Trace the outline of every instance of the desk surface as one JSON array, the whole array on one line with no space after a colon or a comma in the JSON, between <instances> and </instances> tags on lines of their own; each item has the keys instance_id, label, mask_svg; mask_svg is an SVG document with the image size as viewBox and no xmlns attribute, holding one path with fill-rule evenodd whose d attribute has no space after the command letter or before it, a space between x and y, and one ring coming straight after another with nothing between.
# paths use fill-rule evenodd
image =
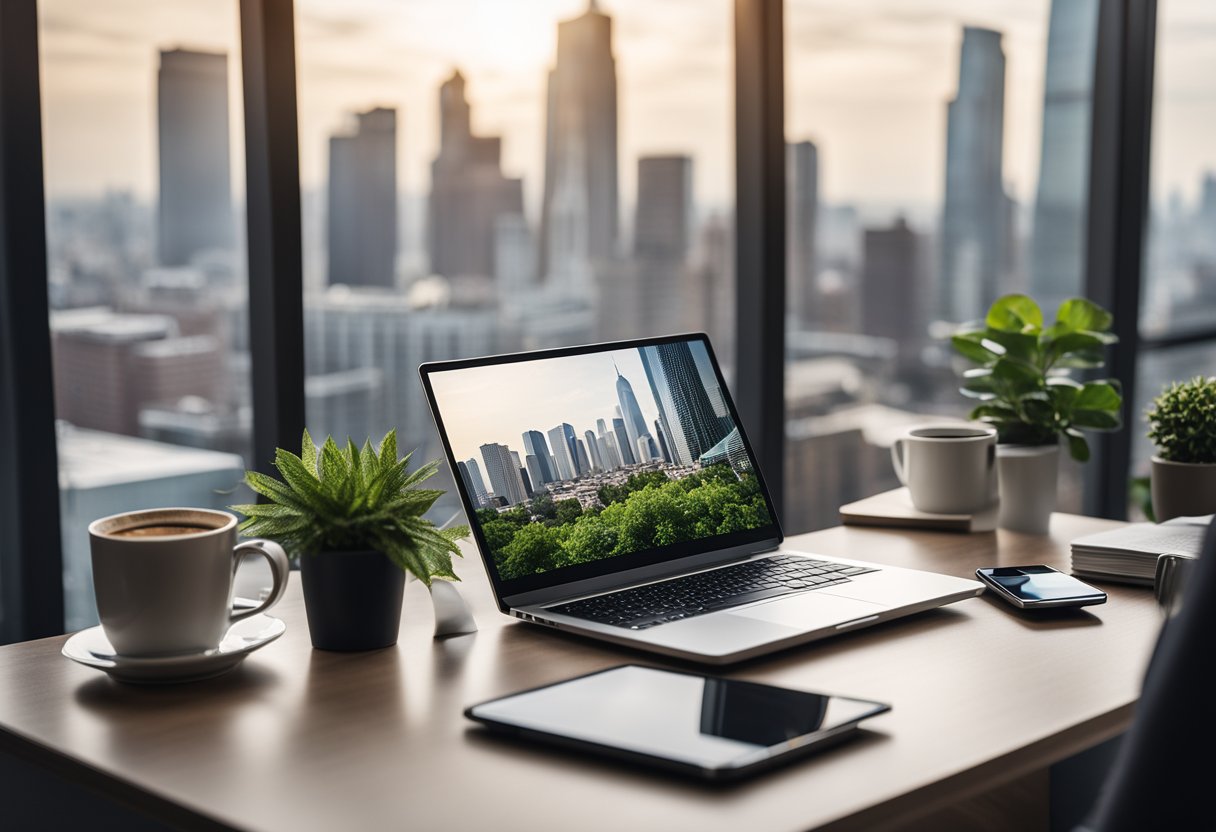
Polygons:
<instances>
[{"instance_id":1,"label":"desk surface","mask_svg":"<svg viewBox=\"0 0 1216 832\"><path fill-rule=\"evenodd\" d=\"M204 828L216 825L255 830L413 829L803 829L826 826L871 828L893 818L907 818L1050 764L1120 733L1127 726L1160 621L1150 590L1110 585L1107 605L1035 619L986 596L726 669L731 676L891 702L894 710L869 722L863 738L739 786L717 788L481 736L460 714L466 704L628 661L658 661L643 655L513 621L496 612L478 559L472 553L458 568L481 630L474 634L434 642L430 604L420 583L410 582L398 647L359 655L311 650L299 588L294 583L276 613L288 623L287 633L224 678L158 689L126 686L59 656L63 636L0 648L0 748L171 822ZM841 527L791 539L792 548L964 575L983 565L1043 562L1068 569L1068 539L1112 525L1107 521L1056 515L1051 539L1007 533L964 535Z\"/></svg>"}]
</instances>

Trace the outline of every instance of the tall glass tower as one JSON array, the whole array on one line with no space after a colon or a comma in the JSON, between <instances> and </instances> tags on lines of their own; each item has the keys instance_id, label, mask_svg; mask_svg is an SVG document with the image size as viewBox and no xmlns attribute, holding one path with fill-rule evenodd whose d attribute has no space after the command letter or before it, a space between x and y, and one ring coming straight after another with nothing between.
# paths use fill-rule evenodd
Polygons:
<instances>
[{"instance_id":1,"label":"tall glass tower","mask_svg":"<svg viewBox=\"0 0 1216 832\"><path fill-rule=\"evenodd\" d=\"M551 458L544 434L540 431L530 430L522 433L522 439L526 455L535 456L541 479L537 484L554 482L558 480L557 472L550 465Z\"/></svg>"},{"instance_id":2,"label":"tall glass tower","mask_svg":"<svg viewBox=\"0 0 1216 832\"><path fill-rule=\"evenodd\" d=\"M712 404L690 346L686 341L640 348L643 365L660 412L660 420L674 461L681 464L692 464L724 437L727 431Z\"/></svg>"},{"instance_id":3,"label":"tall glass tower","mask_svg":"<svg viewBox=\"0 0 1216 832\"><path fill-rule=\"evenodd\" d=\"M631 449L638 448L638 438L646 438L649 444L653 443L646 421L643 416L637 399L630 383L620 372L618 367L616 385L620 408Z\"/></svg>"}]
</instances>

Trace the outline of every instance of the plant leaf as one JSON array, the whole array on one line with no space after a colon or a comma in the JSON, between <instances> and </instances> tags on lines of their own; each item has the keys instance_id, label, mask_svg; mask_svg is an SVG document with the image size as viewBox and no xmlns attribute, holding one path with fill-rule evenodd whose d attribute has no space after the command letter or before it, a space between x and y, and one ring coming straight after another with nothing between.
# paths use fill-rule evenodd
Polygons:
<instances>
[{"instance_id":1,"label":"plant leaf","mask_svg":"<svg viewBox=\"0 0 1216 832\"><path fill-rule=\"evenodd\" d=\"M1006 332L1019 332L1032 331L1037 333L1043 322L1041 310L1033 299L1023 294L1010 294L997 299L992 305L985 320L986 325L991 329Z\"/></svg>"},{"instance_id":2,"label":"plant leaf","mask_svg":"<svg viewBox=\"0 0 1216 832\"><path fill-rule=\"evenodd\" d=\"M983 338L982 334L959 334L953 336L951 340L954 349L964 357L978 364L987 364L995 360L998 356L981 344Z\"/></svg>"},{"instance_id":3,"label":"plant leaf","mask_svg":"<svg viewBox=\"0 0 1216 832\"><path fill-rule=\"evenodd\" d=\"M1090 451L1087 440L1080 432L1073 430L1068 430L1066 434L1069 446L1070 454L1074 460L1081 462L1085 462L1089 460L1090 456Z\"/></svg>"},{"instance_id":4,"label":"plant leaf","mask_svg":"<svg viewBox=\"0 0 1216 832\"><path fill-rule=\"evenodd\" d=\"M1079 409L1109 411L1118 411L1122 403L1122 397L1113 386L1105 382L1086 382L1077 395L1075 405Z\"/></svg>"},{"instance_id":5,"label":"plant leaf","mask_svg":"<svg viewBox=\"0 0 1216 832\"><path fill-rule=\"evenodd\" d=\"M1085 298L1073 298L1063 302L1057 311L1056 321L1075 331L1087 331L1101 332L1109 329L1113 321L1113 316L1103 308Z\"/></svg>"},{"instance_id":6,"label":"plant leaf","mask_svg":"<svg viewBox=\"0 0 1216 832\"><path fill-rule=\"evenodd\" d=\"M307 471L315 478L319 478L317 464L318 454L318 450L310 435L306 427L303 432L300 457Z\"/></svg>"},{"instance_id":7,"label":"plant leaf","mask_svg":"<svg viewBox=\"0 0 1216 832\"><path fill-rule=\"evenodd\" d=\"M396 430L392 429L386 434L381 443L379 450L379 459L382 470L383 469L397 462L397 439Z\"/></svg>"},{"instance_id":8,"label":"plant leaf","mask_svg":"<svg viewBox=\"0 0 1216 832\"><path fill-rule=\"evenodd\" d=\"M257 471L246 471L245 482L254 491L278 504L290 506L305 512L311 511L308 504L297 495L285 484Z\"/></svg>"}]
</instances>

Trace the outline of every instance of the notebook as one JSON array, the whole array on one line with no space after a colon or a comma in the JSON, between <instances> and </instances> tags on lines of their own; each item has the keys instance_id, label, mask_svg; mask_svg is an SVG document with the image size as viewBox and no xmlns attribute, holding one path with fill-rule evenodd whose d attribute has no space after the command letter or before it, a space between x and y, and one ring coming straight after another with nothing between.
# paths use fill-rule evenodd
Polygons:
<instances>
[{"instance_id":1,"label":"notebook","mask_svg":"<svg viewBox=\"0 0 1216 832\"><path fill-rule=\"evenodd\" d=\"M1153 586L1157 558L1163 554L1177 554L1192 557L1199 555L1205 533L1212 519L1212 515L1197 517L1177 517L1161 524L1138 523L1078 538L1071 543L1072 571L1074 575L1149 586Z\"/></svg>"},{"instance_id":2,"label":"notebook","mask_svg":"<svg viewBox=\"0 0 1216 832\"><path fill-rule=\"evenodd\" d=\"M840 513L842 523L849 525L952 531L964 533L989 532L995 530L997 523L998 503L971 514L939 514L920 511L914 507L907 488L901 487L841 506Z\"/></svg>"}]
</instances>

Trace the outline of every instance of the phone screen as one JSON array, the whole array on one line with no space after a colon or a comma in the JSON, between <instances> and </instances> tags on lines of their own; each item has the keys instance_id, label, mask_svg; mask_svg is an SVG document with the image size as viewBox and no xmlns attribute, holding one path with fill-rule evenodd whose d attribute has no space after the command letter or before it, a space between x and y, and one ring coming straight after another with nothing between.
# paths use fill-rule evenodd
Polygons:
<instances>
[{"instance_id":1,"label":"phone screen","mask_svg":"<svg viewBox=\"0 0 1216 832\"><path fill-rule=\"evenodd\" d=\"M981 570L991 581L1026 603L1104 597L1104 593L1071 576L1045 566L1033 566L993 568Z\"/></svg>"}]
</instances>

